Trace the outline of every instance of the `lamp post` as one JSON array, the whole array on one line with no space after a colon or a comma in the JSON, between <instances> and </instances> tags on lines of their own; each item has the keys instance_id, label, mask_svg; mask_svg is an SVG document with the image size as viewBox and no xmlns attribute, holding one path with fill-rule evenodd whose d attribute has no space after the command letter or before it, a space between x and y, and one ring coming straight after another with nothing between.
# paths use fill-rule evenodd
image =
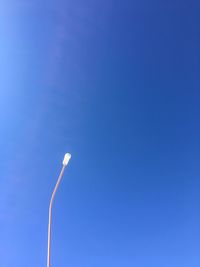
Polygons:
<instances>
[{"instance_id":1,"label":"lamp post","mask_svg":"<svg viewBox=\"0 0 200 267\"><path fill-rule=\"evenodd\" d=\"M48 228L48 242L47 259L47 267L50 267L51 265L51 234L52 216L52 207L55 195L58 188L61 180L63 176L65 168L67 165L71 157L71 154L67 153L66 153L63 160L63 164L62 169L59 176L53 192L51 198L49 206L49 211Z\"/></svg>"}]
</instances>

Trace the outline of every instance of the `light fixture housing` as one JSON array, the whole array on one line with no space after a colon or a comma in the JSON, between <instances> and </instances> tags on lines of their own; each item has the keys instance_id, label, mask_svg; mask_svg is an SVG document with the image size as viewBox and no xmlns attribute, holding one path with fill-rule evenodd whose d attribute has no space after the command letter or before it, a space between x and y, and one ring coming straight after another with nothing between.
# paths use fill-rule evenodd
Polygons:
<instances>
[{"instance_id":1,"label":"light fixture housing","mask_svg":"<svg viewBox=\"0 0 200 267\"><path fill-rule=\"evenodd\" d=\"M71 157L71 154L70 153L66 153L63 160L63 165L66 166L67 166L68 163Z\"/></svg>"}]
</instances>

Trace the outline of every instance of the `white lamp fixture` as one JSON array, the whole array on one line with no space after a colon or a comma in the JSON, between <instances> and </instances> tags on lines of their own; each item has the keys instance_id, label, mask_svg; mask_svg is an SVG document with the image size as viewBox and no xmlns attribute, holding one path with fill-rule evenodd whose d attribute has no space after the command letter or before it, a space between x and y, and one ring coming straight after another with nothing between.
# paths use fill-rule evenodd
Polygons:
<instances>
[{"instance_id":1,"label":"white lamp fixture","mask_svg":"<svg viewBox=\"0 0 200 267\"><path fill-rule=\"evenodd\" d=\"M66 153L63 160L63 166L59 176L55 187L51 197L49 208L49 213L48 230L48 243L47 260L47 267L50 267L51 265L51 234L52 216L52 207L55 195L61 180L62 179L65 168L67 166L69 161L71 157L71 154L67 153Z\"/></svg>"},{"instance_id":2,"label":"white lamp fixture","mask_svg":"<svg viewBox=\"0 0 200 267\"><path fill-rule=\"evenodd\" d=\"M67 153L66 153L63 160L63 165L66 166L67 166L68 163L71 157L71 154Z\"/></svg>"}]
</instances>

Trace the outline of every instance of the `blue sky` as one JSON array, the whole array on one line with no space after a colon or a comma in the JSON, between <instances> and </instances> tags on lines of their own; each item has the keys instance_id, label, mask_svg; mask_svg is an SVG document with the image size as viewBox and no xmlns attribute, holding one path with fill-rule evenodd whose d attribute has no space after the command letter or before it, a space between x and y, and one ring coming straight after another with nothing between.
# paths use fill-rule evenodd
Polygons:
<instances>
[{"instance_id":1,"label":"blue sky","mask_svg":"<svg viewBox=\"0 0 200 267\"><path fill-rule=\"evenodd\" d=\"M48 208L50 197L60 170L64 152L72 152L72 158L55 199L53 214L52 266L91 267L193 267L200 266L200 127L200 49L200 20L199 15L200 5L198 1L109 1L80 1L76 0L60 1L31 1L2 0L0 11L0 228L0 266L5 267L41 267L46 265Z\"/></svg>"}]
</instances>

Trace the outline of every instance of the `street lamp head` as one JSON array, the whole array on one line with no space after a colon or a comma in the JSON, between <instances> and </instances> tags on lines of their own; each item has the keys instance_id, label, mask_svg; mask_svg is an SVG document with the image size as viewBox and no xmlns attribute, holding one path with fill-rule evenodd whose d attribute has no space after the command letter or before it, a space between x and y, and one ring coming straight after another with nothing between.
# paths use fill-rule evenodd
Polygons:
<instances>
[{"instance_id":1,"label":"street lamp head","mask_svg":"<svg viewBox=\"0 0 200 267\"><path fill-rule=\"evenodd\" d=\"M63 165L66 166L67 166L68 163L71 157L71 154L70 153L66 153L63 160Z\"/></svg>"}]
</instances>

